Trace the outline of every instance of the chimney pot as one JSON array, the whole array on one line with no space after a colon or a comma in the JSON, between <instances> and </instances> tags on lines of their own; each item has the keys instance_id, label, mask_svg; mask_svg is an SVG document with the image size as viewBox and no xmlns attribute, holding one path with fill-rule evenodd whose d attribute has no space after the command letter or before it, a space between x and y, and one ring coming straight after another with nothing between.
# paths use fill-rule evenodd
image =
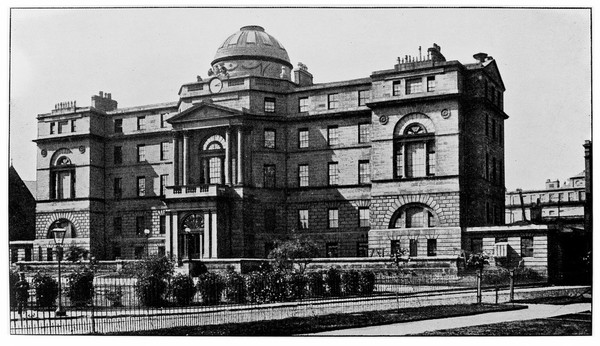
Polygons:
<instances>
[{"instance_id":1,"label":"chimney pot","mask_svg":"<svg viewBox=\"0 0 600 346\"><path fill-rule=\"evenodd\" d=\"M99 91L99 95L100 97L104 97L103 91Z\"/></svg>"},{"instance_id":2,"label":"chimney pot","mask_svg":"<svg viewBox=\"0 0 600 346\"><path fill-rule=\"evenodd\" d=\"M481 63L483 63L487 60L485 59L489 56L485 53L481 52L476 54L475 55L474 53L473 58L477 60Z\"/></svg>"}]
</instances>

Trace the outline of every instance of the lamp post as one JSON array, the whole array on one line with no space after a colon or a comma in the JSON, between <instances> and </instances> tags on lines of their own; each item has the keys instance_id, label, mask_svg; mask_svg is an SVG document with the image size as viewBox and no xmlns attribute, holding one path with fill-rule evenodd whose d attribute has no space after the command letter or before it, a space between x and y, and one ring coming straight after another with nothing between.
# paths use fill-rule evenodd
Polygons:
<instances>
[{"instance_id":1,"label":"lamp post","mask_svg":"<svg viewBox=\"0 0 600 346\"><path fill-rule=\"evenodd\" d=\"M144 233L146 237L146 251L147 249L146 257L149 257L149 239L150 231L147 227L145 230L144 228Z\"/></svg>"},{"instance_id":2,"label":"lamp post","mask_svg":"<svg viewBox=\"0 0 600 346\"><path fill-rule=\"evenodd\" d=\"M55 244L57 246L58 272L58 306L55 312L55 316L66 316L66 312L62 305L62 298L61 275L61 261L63 252L63 248L62 248L66 231L66 228L56 228L52 230Z\"/></svg>"}]
</instances>

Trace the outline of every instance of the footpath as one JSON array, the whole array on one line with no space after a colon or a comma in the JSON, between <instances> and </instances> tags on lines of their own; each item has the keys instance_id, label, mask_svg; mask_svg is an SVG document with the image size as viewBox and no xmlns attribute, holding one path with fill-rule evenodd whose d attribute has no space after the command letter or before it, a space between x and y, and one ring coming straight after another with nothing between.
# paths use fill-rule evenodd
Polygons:
<instances>
[{"instance_id":1,"label":"footpath","mask_svg":"<svg viewBox=\"0 0 600 346\"><path fill-rule=\"evenodd\" d=\"M529 308L521 310L487 313L477 315L426 320L385 325L329 331L309 335L322 336L397 336L411 334L417 334L430 331L449 329L506 322L528 320L542 318L548 318L561 315L581 312L591 310L591 303L575 303L577 304L559 305L537 304L525 304Z\"/></svg>"}]
</instances>

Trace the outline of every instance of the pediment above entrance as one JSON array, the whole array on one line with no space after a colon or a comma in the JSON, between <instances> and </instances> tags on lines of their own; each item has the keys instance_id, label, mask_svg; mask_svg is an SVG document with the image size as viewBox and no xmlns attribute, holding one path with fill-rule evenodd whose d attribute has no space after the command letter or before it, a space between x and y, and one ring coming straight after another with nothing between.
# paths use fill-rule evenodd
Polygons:
<instances>
[{"instance_id":1,"label":"pediment above entrance","mask_svg":"<svg viewBox=\"0 0 600 346\"><path fill-rule=\"evenodd\" d=\"M241 116L243 112L238 110L210 103L202 102L182 111L168 120L167 121L172 124L175 129L180 128L203 127L210 125L214 125L218 123L229 123L234 118Z\"/></svg>"}]
</instances>

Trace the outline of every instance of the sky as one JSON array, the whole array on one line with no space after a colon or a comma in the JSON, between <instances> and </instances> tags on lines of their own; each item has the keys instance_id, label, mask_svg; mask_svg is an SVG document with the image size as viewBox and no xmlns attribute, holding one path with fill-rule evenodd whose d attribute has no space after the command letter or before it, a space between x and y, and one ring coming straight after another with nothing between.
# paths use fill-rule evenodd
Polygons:
<instances>
[{"instance_id":1,"label":"sky","mask_svg":"<svg viewBox=\"0 0 600 346\"><path fill-rule=\"evenodd\" d=\"M184 8L94 9L13 9L10 13L10 160L24 180L35 180L36 160L36 115L51 112L57 102L76 101L78 106L89 106L91 97L101 91L110 92L122 107L177 101L177 93L182 84L195 81L197 75L205 77L218 47L227 37L246 25L261 25L285 47L294 66L301 62L307 65L317 84L366 77L374 71L393 68L398 56L417 55L419 45L425 50L437 42L447 60L474 63L473 54L484 51L495 58L507 90L504 96L505 111L510 117L505 123L505 176L507 190L543 188L547 178L565 180L584 170L583 142L591 137L591 64L590 11L586 9L445 9L387 8L383 9L267 8Z\"/></svg>"}]
</instances>

